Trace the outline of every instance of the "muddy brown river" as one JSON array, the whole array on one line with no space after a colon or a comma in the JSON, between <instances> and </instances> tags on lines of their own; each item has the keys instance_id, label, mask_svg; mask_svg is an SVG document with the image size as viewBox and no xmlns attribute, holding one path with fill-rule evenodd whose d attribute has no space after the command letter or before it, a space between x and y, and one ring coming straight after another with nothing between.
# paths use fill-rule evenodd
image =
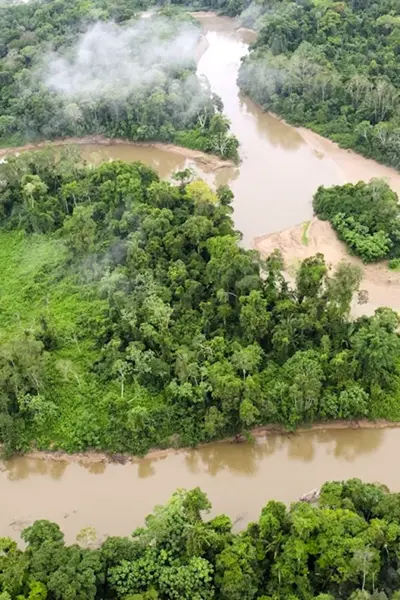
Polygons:
<instances>
[{"instance_id":1,"label":"muddy brown river","mask_svg":"<svg viewBox=\"0 0 400 600\"><path fill-rule=\"evenodd\" d=\"M386 484L393 490L400 490L400 477L393 465L393 457L397 455L400 435L399 429L329 429L305 432L294 435L272 435L248 444L218 443L191 450L173 451L157 458L147 458L123 465L100 463L85 464L19 457L7 462L0 474L1 503L0 535L18 536L19 530L37 518L46 518L58 522L72 542L82 527L93 526L101 537L108 534L128 535L152 509L155 504L165 502L177 487L191 488L199 486L208 494L213 506L213 514L226 512L240 528L258 516L263 505L272 498L289 503L327 480L359 477L366 481L379 481Z\"/></svg>"},{"instance_id":2,"label":"muddy brown river","mask_svg":"<svg viewBox=\"0 0 400 600\"><path fill-rule=\"evenodd\" d=\"M377 480L400 492L400 477L393 465L393 458L398 453L400 429L327 429L291 435L272 435L249 444L218 443L193 450L176 451L122 465L94 462L82 464L75 460L62 461L40 458L18 457L4 464L0 471L0 534L18 538L20 530L35 519L44 518L58 522L71 542L82 527L93 526L100 536L129 534L157 504L165 502L176 488L200 486L209 495L215 513L226 512L240 528L257 517L262 507L271 497L289 503L327 480L359 477L367 481ZM353 163L350 155L337 149L318 148L311 134L306 135L263 112L253 103L239 94L236 79L241 57L245 55L254 34L236 30L233 20L202 15L201 19L207 31L208 48L199 61L198 72L208 78L212 88L224 101L224 109L241 144L241 163L239 167L225 168L213 172L200 163L168 150L121 145L104 147L91 145L82 147L83 155L92 162L115 159L141 160L157 169L164 178L187 166L193 166L199 174L215 185L228 182L235 194L234 217L237 227L243 232L245 245L251 245L254 237L290 227L312 217L311 198L317 186L362 178L365 171L369 177L387 175L394 187L400 189L400 176L391 170L359 157Z\"/></svg>"},{"instance_id":3,"label":"muddy brown river","mask_svg":"<svg viewBox=\"0 0 400 600\"><path fill-rule=\"evenodd\" d=\"M199 18L207 32L208 47L200 59L198 65L198 74L207 78L213 90L222 98L225 113L231 121L231 128L240 141L240 152L241 162L239 167L218 169L215 173L198 163L172 151L123 145L102 147L91 145L81 147L84 155L91 163L109 159L141 160L158 170L162 177L168 177L175 171L189 166L195 169L198 174L214 185L229 184L235 194L234 207L234 218L236 226L243 234L243 242L250 247L255 237L289 227L312 217L312 196L318 185L340 183L343 179L340 169L335 161L314 149L313 145L305 141L297 130L264 112L249 99L241 96L236 81L241 58L248 52L249 43L255 39L255 34L247 30L235 30L235 23L233 19L203 15Z\"/></svg>"}]
</instances>

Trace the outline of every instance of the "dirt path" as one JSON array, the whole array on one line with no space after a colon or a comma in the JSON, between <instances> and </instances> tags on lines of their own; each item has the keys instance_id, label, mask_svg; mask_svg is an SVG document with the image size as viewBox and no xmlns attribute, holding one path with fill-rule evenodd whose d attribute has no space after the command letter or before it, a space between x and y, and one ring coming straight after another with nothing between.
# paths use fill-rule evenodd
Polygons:
<instances>
[{"instance_id":1,"label":"dirt path","mask_svg":"<svg viewBox=\"0 0 400 600\"><path fill-rule=\"evenodd\" d=\"M322 221L315 217L311 220L306 233L307 243L305 243L304 236L305 223L279 232L259 237L254 240L254 247L260 252L262 256L266 257L276 248L280 249L283 255L288 272L293 272L301 260L319 253L324 254L327 263L333 269L343 260L359 266L363 269L363 279L360 288L368 292L368 303L361 305L354 303L353 312L357 316L361 314L372 314L380 306L388 306L400 312L400 273L391 271L387 267L386 261L376 264L365 265L356 257L349 255L346 246L337 238L336 234L328 221Z\"/></svg>"}]
</instances>

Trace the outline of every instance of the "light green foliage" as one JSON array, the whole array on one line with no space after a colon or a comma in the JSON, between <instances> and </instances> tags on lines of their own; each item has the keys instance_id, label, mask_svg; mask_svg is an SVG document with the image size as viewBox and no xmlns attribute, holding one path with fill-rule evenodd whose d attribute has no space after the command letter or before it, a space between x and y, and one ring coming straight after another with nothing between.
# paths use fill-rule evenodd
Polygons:
<instances>
[{"instance_id":1,"label":"light green foliage","mask_svg":"<svg viewBox=\"0 0 400 600\"><path fill-rule=\"evenodd\" d=\"M266 109L274 111L293 123L304 125L348 148L352 148L368 156L398 168L400 164L399 90L400 86L400 74L398 62L399 30L399 7L396 0L384 0L380 3L361 0L295 2L291 0L263 0L253 4L241 19L245 25L255 25L259 32L257 41L241 65L238 82L241 89Z\"/></svg>"},{"instance_id":2,"label":"light green foliage","mask_svg":"<svg viewBox=\"0 0 400 600\"><path fill-rule=\"evenodd\" d=\"M360 256L364 262L374 262L400 253L400 209L397 194L391 190L386 182L374 179L368 184L360 182L355 185L349 184L328 188L320 187L314 197L313 203L316 214L322 219L330 221L337 232L340 238L344 240L352 252Z\"/></svg>"},{"instance_id":3,"label":"light green foliage","mask_svg":"<svg viewBox=\"0 0 400 600\"><path fill-rule=\"evenodd\" d=\"M400 271L400 258L394 258L390 260L388 265L389 267L389 269L396 271Z\"/></svg>"},{"instance_id":4,"label":"light green foliage","mask_svg":"<svg viewBox=\"0 0 400 600\"><path fill-rule=\"evenodd\" d=\"M311 222L310 221L306 221L303 225L302 234L301 240L303 245L308 246L309 243L308 232L310 225Z\"/></svg>"},{"instance_id":5,"label":"light green foliage","mask_svg":"<svg viewBox=\"0 0 400 600\"><path fill-rule=\"evenodd\" d=\"M252 427L275 421L293 429L297 424L327 418L399 418L399 355L398 316L390 310L378 310L374 317L349 320L352 296L360 284L360 270L344 263L331 276L321 254L307 259L300 266L292 288L284 279L282 257L276 252L264 263L255 252L242 249L232 227L229 189L221 189L216 195L202 182L190 182L186 175L178 186L160 180L155 172L139 163L127 164L119 161L94 168L84 166L67 148L59 159L51 152L22 155L0 166L1 241L0 256L3 278L0 294L0 438L8 452L27 449L33 445L76 451L90 448L144 454L151 446L189 445L227 435L247 434ZM30 190L39 219L32 224L26 200L27 181L41 189L38 193ZM375 219L384 219L383 204Z\"/></svg>"},{"instance_id":6,"label":"light green foliage","mask_svg":"<svg viewBox=\"0 0 400 600\"><path fill-rule=\"evenodd\" d=\"M194 202L198 204L207 203L217 203L217 196L204 181L200 180L196 180L187 184L186 189L186 193L188 198Z\"/></svg>"}]
</instances>

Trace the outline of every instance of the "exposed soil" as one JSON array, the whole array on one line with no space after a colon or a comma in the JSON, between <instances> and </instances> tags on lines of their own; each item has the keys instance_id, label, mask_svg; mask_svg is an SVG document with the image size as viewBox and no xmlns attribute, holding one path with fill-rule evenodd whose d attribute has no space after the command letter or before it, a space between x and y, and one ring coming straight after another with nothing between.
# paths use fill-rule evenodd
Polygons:
<instances>
[{"instance_id":1,"label":"exposed soil","mask_svg":"<svg viewBox=\"0 0 400 600\"><path fill-rule=\"evenodd\" d=\"M400 423L383 420L377 420L373 421L363 419L347 421L342 420L319 422L299 427L294 431L288 431L282 426L278 424L271 424L255 428L250 432L254 438L287 435L293 436L308 431L335 430L358 429L373 429L396 428L400 428ZM82 465L86 465L102 463L107 463L124 464L138 461L143 459L132 455L124 454L109 454L102 452L89 451L81 453L69 454L59 451L33 451L23 456L28 459L39 459L70 463L78 463ZM143 458L148 459L161 458L180 451L181 450L187 450L187 448L170 448L166 449L154 449L148 452ZM213 447L217 444L225 444L228 442L235 444L245 440L237 436L198 445L197 448L202 448Z\"/></svg>"},{"instance_id":2,"label":"exposed soil","mask_svg":"<svg viewBox=\"0 0 400 600\"><path fill-rule=\"evenodd\" d=\"M345 182L352 183L356 183L361 180L368 181L372 178L381 178L385 179L393 190L400 196L400 172L393 168L383 165L372 159L368 159L357 153L351 150L344 149L334 142L308 129L302 127L297 129L305 141L322 157L329 157L335 162L341 171Z\"/></svg>"},{"instance_id":3,"label":"exposed soil","mask_svg":"<svg viewBox=\"0 0 400 600\"><path fill-rule=\"evenodd\" d=\"M353 314L371 314L380 306L388 306L400 312L400 272L395 272L388 269L386 261L374 264L364 265L358 257L350 256L344 243L338 240L336 234L328 221L321 221L315 216L311 221L307 230L307 244L303 239L304 223L282 231L255 238L254 247L266 258L276 247L282 252L288 273L293 273L301 260L319 253L324 254L327 263L332 270L343 260L362 267L363 277L360 288L368 292L368 303L361 305L354 303Z\"/></svg>"},{"instance_id":4,"label":"exposed soil","mask_svg":"<svg viewBox=\"0 0 400 600\"><path fill-rule=\"evenodd\" d=\"M43 141L24 145L17 147L0 148L0 158L26 151L33 151L51 146L56 147L67 145L76 145L80 146L85 145L112 146L120 145L152 148L164 150L176 153L200 163L215 170L235 165L231 160L225 160L213 155L172 144L167 144L159 142L132 142L126 139L112 138L108 138L98 135L93 135L77 138L73 137L67 138L62 138L50 141Z\"/></svg>"}]
</instances>

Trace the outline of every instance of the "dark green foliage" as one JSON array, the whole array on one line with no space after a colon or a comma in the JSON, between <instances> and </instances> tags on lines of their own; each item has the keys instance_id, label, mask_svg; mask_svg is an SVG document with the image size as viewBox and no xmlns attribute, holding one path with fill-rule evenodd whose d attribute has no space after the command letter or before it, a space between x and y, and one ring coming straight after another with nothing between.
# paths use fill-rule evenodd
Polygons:
<instances>
[{"instance_id":1,"label":"dark green foliage","mask_svg":"<svg viewBox=\"0 0 400 600\"><path fill-rule=\"evenodd\" d=\"M281 256L276 252L264 263L255 252L241 249L232 225L229 189L221 188L216 195L203 181L191 181L188 173L177 174L177 185L160 180L154 171L139 163L114 162L95 168L83 166L72 151L66 148L58 159L51 151L20 156L0 166L0 227L0 261L3 276L0 294L0 438L8 451L25 450L32 445L75 451L89 448L141 454L153 446L190 445L228 435L246 433L254 426L275 421L293 429L298 423L324 419L368 417L398 419L400 415L398 398L400 341L397 315L389 309L379 309L373 318L349 319L350 303L360 281L359 270L344 263L330 276L321 254L302 262L293 288L285 281Z\"/></svg>"},{"instance_id":2,"label":"dark green foliage","mask_svg":"<svg viewBox=\"0 0 400 600\"><path fill-rule=\"evenodd\" d=\"M373 180L369 183L360 182L355 185L349 184L328 188L320 187L314 197L313 202L314 211L321 219L330 221L338 233L339 237L345 241L353 253L358 255L366 262L373 262L391 256L398 256L400 252L400 209L397 194L390 189L387 183L381 180Z\"/></svg>"},{"instance_id":3,"label":"dark green foliage","mask_svg":"<svg viewBox=\"0 0 400 600\"><path fill-rule=\"evenodd\" d=\"M0 6L0 144L14 146L33 140L99 134L112 138L125 138L131 140L172 142L237 160L238 140L229 134L229 123L220 113L223 104L195 74L197 46L201 33L200 25L187 14L166 7L152 17L138 22L139 12L155 3L147 0L121 0L113 4L99 0L57 0L5 6ZM107 54L105 63L95 64L96 56L102 52ZM83 50L79 45L87 31L93 32L86 39ZM178 39L183 44L181 53L173 49ZM161 43L165 45L165 52L156 52ZM112 57L117 51L122 52L119 60ZM72 76L79 77L79 85L72 82ZM120 74L112 79L118 68L122 69ZM54 85L54 75L59 83Z\"/></svg>"},{"instance_id":4,"label":"dark green foliage","mask_svg":"<svg viewBox=\"0 0 400 600\"><path fill-rule=\"evenodd\" d=\"M0 600L93 600L101 598L144 600L397 600L400 596L400 584L398 547L400 542L400 494L390 494L386 488L378 484L365 484L355 478L349 481L326 483L322 488L318 507L297 501L288 510L283 503L271 501L263 508L259 520L240 533L233 533L230 519L223 514L210 521L204 518L210 507L207 497L197 488L191 491L177 490L166 505L156 507L153 514L146 518L145 526L135 531L130 538L108 538L98 549L66 546L58 525L39 520L21 534L27 546L22 552L10 538L0 538Z\"/></svg>"},{"instance_id":5,"label":"dark green foliage","mask_svg":"<svg viewBox=\"0 0 400 600\"><path fill-rule=\"evenodd\" d=\"M290 0L277 0L261 3L260 11L262 15L258 20L259 36L250 53L244 60L239 73L239 86L267 110L275 111L293 123L306 126L346 147L352 148L363 154L398 168L400 164L400 134L399 91L400 85L399 38L400 8L397 0L384 0L380 2L356 2L352 0L336 1L332 0L295 2Z\"/></svg>"},{"instance_id":6,"label":"dark green foliage","mask_svg":"<svg viewBox=\"0 0 400 600\"><path fill-rule=\"evenodd\" d=\"M233 17L238 15L251 4L251 0L173 0L172 4L191 10L206 11L215 11L220 14ZM254 11L259 14L259 10Z\"/></svg>"}]
</instances>

